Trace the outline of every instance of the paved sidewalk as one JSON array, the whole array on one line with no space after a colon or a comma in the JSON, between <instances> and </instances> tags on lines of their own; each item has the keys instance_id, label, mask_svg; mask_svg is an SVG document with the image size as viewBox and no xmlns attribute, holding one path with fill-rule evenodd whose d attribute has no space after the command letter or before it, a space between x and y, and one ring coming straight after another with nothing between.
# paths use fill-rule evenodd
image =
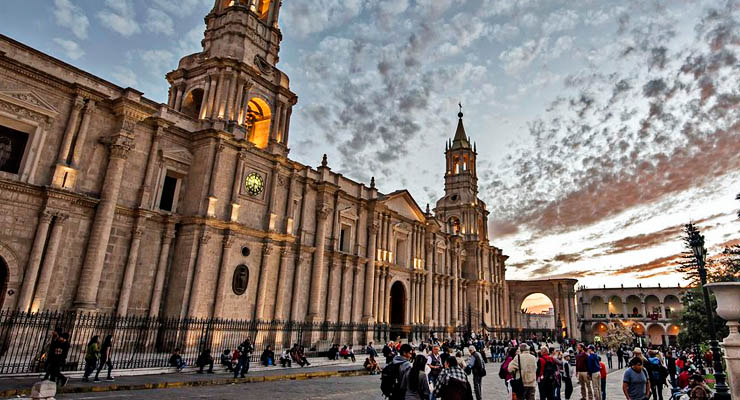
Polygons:
<instances>
[{"instance_id":1,"label":"paved sidewalk","mask_svg":"<svg viewBox=\"0 0 740 400\"><path fill-rule=\"evenodd\" d=\"M200 386L225 385L235 383L246 383L282 380L299 380L343 376L354 376L364 374L361 361L354 362L346 361L330 362L326 359L309 360L313 365L302 368L295 366L291 368L252 366L244 379L234 379L232 373L228 373L221 367L214 367L215 374L197 374L193 368L180 373L159 373L151 375L122 376L116 377L116 381L83 382L78 378L71 378L65 387L59 389L59 393L77 393L134 390L172 388ZM19 396L29 396L32 385L40 380L40 377L26 377L0 378L0 398L15 398Z\"/></svg>"}]
</instances>

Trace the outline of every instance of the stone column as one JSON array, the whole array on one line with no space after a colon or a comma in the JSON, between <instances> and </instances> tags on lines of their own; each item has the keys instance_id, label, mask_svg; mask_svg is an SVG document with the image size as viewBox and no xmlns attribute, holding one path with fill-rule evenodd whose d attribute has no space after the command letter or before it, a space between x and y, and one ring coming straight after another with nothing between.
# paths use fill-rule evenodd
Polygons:
<instances>
[{"instance_id":1,"label":"stone column","mask_svg":"<svg viewBox=\"0 0 740 400\"><path fill-rule=\"evenodd\" d=\"M217 281L213 311L212 316L214 318L222 318L224 298L226 294L230 268L230 250L234 240L234 234L227 230L224 234L222 241L222 246L221 259Z\"/></svg>"},{"instance_id":2,"label":"stone column","mask_svg":"<svg viewBox=\"0 0 740 400\"><path fill-rule=\"evenodd\" d=\"M293 290L290 320L295 321L299 320L298 316L298 312L300 288L305 284L302 282L303 270L303 265L306 258L302 251L300 245L296 251L294 267Z\"/></svg>"},{"instance_id":3,"label":"stone column","mask_svg":"<svg viewBox=\"0 0 740 400\"><path fill-rule=\"evenodd\" d=\"M388 321L385 318L386 313L385 312L386 304L387 300L385 296L386 296L386 278L387 272L384 270L380 270L378 280L379 278L379 287L378 298L379 302L378 311L378 321L384 323Z\"/></svg>"},{"instance_id":4,"label":"stone column","mask_svg":"<svg viewBox=\"0 0 740 400\"><path fill-rule=\"evenodd\" d=\"M89 238L85 257L76 294L75 309L95 309L98 289L105 259L105 254L108 244L123 174L128 155L133 145L131 140L119 135L110 146L110 152L108 165L101 192L101 199L97 206L96 212Z\"/></svg>"},{"instance_id":5,"label":"stone column","mask_svg":"<svg viewBox=\"0 0 740 400\"><path fill-rule=\"evenodd\" d=\"M237 79L238 84L237 89L237 93L236 91L237 96L235 100L233 111L233 120L240 124L242 120L241 116L242 112L242 105L244 92L244 88L245 82L241 79Z\"/></svg>"},{"instance_id":6,"label":"stone column","mask_svg":"<svg viewBox=\"0 0 740 400\"><path fill-rule=\"evenodd\" d=\"M442 295L441 286L441 281L439 276L435 276L435 284L434 288L435 294L435 300L434 304L435 308L435 314L434 318L436 323L442 326L442 312L441 314L442 306L442 302L441 293Z\"/></svg>"},{"instance_id":7,"label":"stone column","mask_svg":"<svg viewBox=\"0 0 740 400\"><path fill-rule=\"evenodd\" d=\"M385 276L385 298L386 304L384 308L384 317L386 322L390 322L390 307L391 277L390 271Z\"/></svg>"},{"instance_id":8,"label":"stone column","mask_svg":"<svg viewBox=\"0 0 740 400\"><path fill-rule=\"evenodd\" d=\"M27 267L23 279L23 281L17 304L17 311L28 312L30 308L33 294L44 249L47 240L48 230L53 217L48 211L43 211L40 215L33 244L31 250Z\"/></svg>"},{"instance_id":9,"label":"stone column","mask_svg":"<svg viewBox=\"0 0 740 400\"><path fill-rule=\"evenodd\" d=\"M337 303L336 290L334 290L337 286L337 268L341 276L341 269L340 269L336 259L330 258L328 265L328 284L326 292L326 297L324 317L324 321L335 321L334 316L338 314L334 310L335 306ZM338 293L341 299L342 293Z\"/></svg>"},{"instance_id":10,"label":"stone column","mask_svg":"<svg viewBox=\"0 0 740 400\"><path fill-rule=\"evenodd\" d=\"M57 164L61 164L66 165L74 136L78 123L80 112L84 106L84 98L78 94L74 101L60 148L58 153Z\"/></svg>"},{"instance_id":11,"label":"stone column","mask_svg":"<svg viewBox=\"0 0 740 400\"><path fill-rule=\"evenodd\" d=\"M284 313L284 304L288 297L287 288L287 263L288 249L284 245L280 250L280 255L277 286L277 289L273 319L276 320L285 320Z\"/></svg>"},{"instance_id":12,"label":"stone column","mask_svg":"<svg viewBox=\"0 0 740 400\"><path fill-rule=\"evenodd\" d=\"M132 237L129 251L129 255L125 269L123 280L120 292L117 311L117 315L124 316L127 314L130 296L136 269L136 265L138 261L138 256L141 239L144 231L142 226L141 217L138 217L132 234Z\"/></svg>"},{"instance_id":13,"label":"stone column","mask_svg":"<svg viewBox=\"0 0 740 400\"><path fill-rule=\"evenodd\" d=\"M175 235L173 223L168 222L164 230L162 240L153 290L150 304L149 317L157 317L159 314L165 279L169 258L169 253L172 240Z\"/></svg>"},{"instance_id":14,"label":"stone column","mask_svg":"<svg viewBox=\"0 0 740 400\"><path fill-rule=\"evenodd\" d=\"M350 322L354 322L352 323L360 322L357 317L361 316L357 313L364 311L363 310L359 303L361 298L359 295L360 285L359 280L361 275L362 269L360 265L360 261L358 259L358 263L353 269L354 273L352 285L352 305L350 315Z\"/></svg>"},{"instance_id":15,"label":"stone column","mask_svg":"<svg viewBox=\"0 0 740 400\"><path fill-rule=\"evenodd\" d=\"M373 297L372 301L373 301L372 307L373 317L376 322L382 322L379 314L380 304L381 291L380 282L380 275L382 271L378 270L374 277Z\"/></svg>"},{"instance_id":16,"label":"stone column","mask_svg":"<svg viewBox=\"0 0 740 400\"><path fill-rule=\"evenodd\" d=\"M426 260L425 263L426 270L424 298L424 324L433 324L432 307L432 286L433 264L433 240L431 239L431 235L428 235L425 245L426 254L425 255Z\"/></svg>"},{"instance_id":17,"label":"stone column","mask_svg":"<svg viewBox=\"0 0 740 400\"><path fill-rule=\"evenodd\" d=\"M72 159L72 163L73 168L78 168L80 160L82 156L82 152L85 145L86 138L88 131L90 120L95 109L95 102L89 99L87 105L83 113L83 117L79 131L75 143Z\"/></svg>"},{"instance_id":18,"label":"stone column","mask_svg":"<svg viewBox=\"0 0 740 400\"><path fill-rule=\"evenodd\" d=\"M269 256L272 251L272 245L267 241L263 246L261 260L256 304L254 320L263 320L264 316L264 309L269 276Z\"/></svg>"},{"instance_id":19,"label":"stone column","mask_svg":"<svg viewBox=\"0 0 740 400\"><path fill-rule=\"evenodd\" d=\"M372 310L373 302L373 296L377 291L377 285L375 290L373 290L375 279L376 240L376 234L378 229L374 222L371 222L368 228L368 236L367 259L365 267L364 297L363 306L363 322L370 323L372 322L373 314ZM358 294L355 289L355 294Z\"/></svg>"},{"instance_id":20,"label":"stone column","mask_svg":"<svg viewBox=\"0 0 740 400\"><path fill-rule=\"evenodd\" d=\"M213 107L212 118L214 119L218 119L222 117L221 110L223 105L222 96L223 98L224 87L227 84L225 76L222 71L219 76L219 81L218 86L216 90Z\"/></svg>"},{"instance_id":21,"label":"stone column","mask_svg":"<svg viewBox=\"0 0 740 400\"><path fill-rule=\"evenodd\" d=\"M315 240L315 250L313 260L310 293L309 312L307 318L310 321L317 322L320 320L321 300L320 296L322 287L324 262L325 241L327 218L330 212L328 205L320 201L317 207L317 224Z\"/></svg>"},{"instance_id":22,"label":"stone column","mask_svg":"<svg viewBox=\"0 0 740 400\"><path fill-rule=\"evenodd\" d=\"M210 76L206 76L205 80L205 84L202 101L200 109L198 113L198 119L202 119L207 116L208 106L208 98L210 91L211 80Z\"/></svg>"},{"instance_id":23,"label":"stone column","mask_svg":"<svg viewBox=\"0 0 740 400\"><path fill-rule=\"evenodd\" d=\"M197 316L197 308L201 300L200 297L202 290L204 271L203 271L207 266L208 260L207 249L207 245L212 235L204 228L200 238L195 267L192 283L190 287L190 294L188 304L188 311L187 315L192 318Z\"/></svg>"},{"instance_id":24,"label":"stone column","mask_svg":"<svg viewBox=\"0 0 740 400\"><path fill-rule=\"evenodd\" d=\"M207 99L206 103L207 105L206 118L211 119L215 119L216 111L215 109L216 105L214 104L216 101L216 92L219 85L219 77L215 74L211 74L213 75L209 75L210 79L210 85L209 92L205 95L207 95Z\"/></svg>"},{"instance_id":25,"label":"stone column","mask_svg":"<svg viewBox=\"0 0 740 400\"><path fill-rule=\"evenodd\" d=\"M415 317L416 309L416 277L413 270L410 277L410 296L409 301L410 305L409 322L411 324L416 324L416 315Z\"/></svg>"},{"instance_id":26,"label":"stone column","mask_svg":"<svg viewBox=\"0 0 740 400\"><path fill-rule=\"evenodd\" d=\"M246 157L246 150L240 150L237 156L237 161L232 185L231 206L230 221L234 222L238 221L240 204L239 197L239 191L241 187L242 183L242 173Z\"/></svg>"},{"instance_id":27,"label":"stone column","mask_svg":"<svg viewBox=\"0 0 740 400\"><path fill-rule=\"evenodd\" d=\"M55 214L54 223L52 227L41 271L36 288L34 299L31 310L35 312L43 311L47 301L48 290L56 263L57 254L62 234L64 222L67 218L67 215Z\"/></svg>"},{"instance_id":28,"label":"stone column","mask_svg":"<svg viewBox=\"0 0 740 400\"><path fill-rule=\"evenodd\" d=\"M456 326L459 319L459 312L458 297L459 293L458 286L459 262L459 252L456 248L453 253L452 264L453 271L451 284L452 284L451 308L452 318L452 324Z\"/></svg>"},{"instance_id":29,"label":"stone column","mask_svg":"<svg viewBox=\"0 0 740 400\"><path fill-rule=\"evenodd\" d=\"M144 181L140 190L139 199L139 208L150 208L151 204L152 181L154 176L154 169L159 148L159 143L165 128L164 124L158 122L157 127L152 137L152 140L148 157L146 171Z\"/></svg>"}]
</instances>

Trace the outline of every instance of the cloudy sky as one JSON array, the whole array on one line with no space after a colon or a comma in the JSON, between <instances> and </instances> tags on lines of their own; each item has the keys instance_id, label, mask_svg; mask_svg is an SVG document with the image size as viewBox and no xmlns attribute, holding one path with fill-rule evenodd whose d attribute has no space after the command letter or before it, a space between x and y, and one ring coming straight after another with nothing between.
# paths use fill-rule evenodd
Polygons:
<instances>
[{"instance_id":1,"label":"cloudy sky","mask_svg":"<svg viewBox=\"0 0 740 400\"><path fill-rule=\"evenodd\" d=\"M740 60L740 7L736 1L554 0L284 0L280 24L284 36L279 67L289 74L299 102L292 116L291 157L315 167L327 151L331 168L365 183L374 175L382 192L408 188L420 204L433 203L443 194L444 142L454 133L458 101L464 104L466 132L477 142L480 194L491 212L492 242L510 256L508 278L577 277L583 285L677 284L682 278L672 271L681 248L680 225L693 220L703 229L712 252L740 238L735 196L740 190ZM0 3L1 32L117 84L136 87L154 100L165 102L167 89L164 74L175 67L180 57L200 50L204 16L214 3L208 0L6 1Z\"/></svg>"}]
</instances>

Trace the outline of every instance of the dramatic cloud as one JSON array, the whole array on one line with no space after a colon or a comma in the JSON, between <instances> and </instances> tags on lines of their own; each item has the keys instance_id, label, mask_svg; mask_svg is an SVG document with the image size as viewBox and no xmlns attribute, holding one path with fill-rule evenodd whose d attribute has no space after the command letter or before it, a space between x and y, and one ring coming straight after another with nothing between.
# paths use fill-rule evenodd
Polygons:
<instances>
[{"instance_id":1,"label":"dramatic cloud","mask_svg":"<svg viewBox=\"0 0 740 400\"><path fill-rule=\"evenodd\" d=\"M82 57L86 52L81 48L77 42L70 40L59 38L54 38L53 41L63 50L64 54L72 60L76 60Z\"/></svg>"},{"instance_id":2,"label":"dramatic cloud","mask_svg":"<svg viewBox=\"0 0 740 400\"><path fill-rule=\"evenodd\" d=\"M79 7L75 5L69 0L55 0L54 5L55 7L53 11L56 23L60 26L70 29L75 36L79 39L83 39L87 38L87 32L89 25L89 21L83 10Z\"/></svg>"},{"instance_id":3,"label":"dramatic cloud","mask_svg":"<svg viewBox=\"0 0 740 400\"><path fill-rule=\"evenodd\" d=\"M134 4L129 0L106 0L105 3L107 8L97 14L103 26L127 37L140 32L141 30L139 25L135 18Z\"/></svg>"}]
</instances>

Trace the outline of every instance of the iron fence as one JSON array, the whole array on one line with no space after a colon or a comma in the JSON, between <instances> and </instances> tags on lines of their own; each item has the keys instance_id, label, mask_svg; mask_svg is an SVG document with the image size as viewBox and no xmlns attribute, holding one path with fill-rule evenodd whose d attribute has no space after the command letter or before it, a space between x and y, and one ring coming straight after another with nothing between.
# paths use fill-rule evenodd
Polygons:
<instances>
[{"instance_id":1,"label":"iron fence","mask_svg":"<svg viewBox=\"0 0 740 400\"><path fill-rule=\"evenodd\" d=\"M233 350L249 337L255 349L250 360L256 363L268 344L277 354L297 343L304 346L308 357L323 356L333 344L353 345L356 354L364 353L365 345L371 341L379 343L403 338L417 342L433 336L444 338L465 336L467 327L340 323L319 323L284 321L255 321L230 319L192 318L183 319L162 317L116 316L68 312L50 312L32 313L0 311L0 375L37 373L43 371L52 331L70 333L70 347L64 371L84 370L84 360L87 344L91 337L98 335L101 343L106 335L113 335L112 359L116 369L153 368L166 367L174 349L179 348L184 361L192 366L202 350L209 349L216 360L225 349Z\"/></svg>"}]
</instances>

